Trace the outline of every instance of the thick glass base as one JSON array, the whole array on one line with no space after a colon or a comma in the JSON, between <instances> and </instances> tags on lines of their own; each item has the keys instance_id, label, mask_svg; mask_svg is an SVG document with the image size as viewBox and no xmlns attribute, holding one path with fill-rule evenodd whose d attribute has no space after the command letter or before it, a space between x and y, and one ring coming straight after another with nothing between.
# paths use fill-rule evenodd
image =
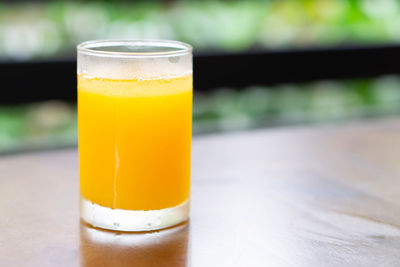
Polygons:
<instances>
[{"instance_id":1,"label":"thick glass base","mask_svg":"<svg viewBox=\"0 0 400 267\"><path fill-rule=\"evenodd\" d=\"M81 218L89 224L95 227L112 230L121 231L151 231L166 228L180 223L188 219L189 213L189 200L177 206L159 210L150 210L146 211L142 210L133 210L113 209L106 207L104 207L82 198L81 201Z\"/></svg>"}]
</instances>

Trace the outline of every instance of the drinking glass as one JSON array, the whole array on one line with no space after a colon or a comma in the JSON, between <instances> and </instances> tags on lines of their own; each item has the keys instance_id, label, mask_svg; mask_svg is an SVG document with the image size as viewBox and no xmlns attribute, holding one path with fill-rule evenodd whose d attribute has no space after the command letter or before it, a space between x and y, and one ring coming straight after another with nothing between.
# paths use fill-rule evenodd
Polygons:
<instances>
[{"instance_id":1,"label":"drinking glass","mask_svg":"<svg viewBox=\"0 0 400 267\"><path fill-rule=\"evenodd\" d=\"M149 40L105 40L103 41L90 41L79 44L77 48L78 54L78 116L79 162L81 204L81 218L86 222L96 227L122 231L147 231L165 228L187 220L189 212L190 180L190 164L192 125L192 49L190 45L175 41Z\"/></svg>"}]
</instances>

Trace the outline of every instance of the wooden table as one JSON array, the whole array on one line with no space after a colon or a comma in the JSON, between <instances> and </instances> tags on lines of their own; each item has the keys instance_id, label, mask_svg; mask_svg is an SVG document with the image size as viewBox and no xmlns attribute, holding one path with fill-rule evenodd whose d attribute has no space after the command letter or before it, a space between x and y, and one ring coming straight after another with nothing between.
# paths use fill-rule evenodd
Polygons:
<instances>
[{"instance_id":1,"label":"wooden table","mask_svg":"<svg viewBox=\"0 0 400 267\"><path fill-rule=\"evenodd\" d=\"M190 223L164 231L142 234L128 234L97 230L80 223L78 213L78 167L76 150L36 153L0 157L0 266L149 266L342 266L400 266L400 119L393 119L347 124L338 126L298 127L258 130L247 132L194 137L193 144L192 207Z\"/></svg>"}]
</instances>

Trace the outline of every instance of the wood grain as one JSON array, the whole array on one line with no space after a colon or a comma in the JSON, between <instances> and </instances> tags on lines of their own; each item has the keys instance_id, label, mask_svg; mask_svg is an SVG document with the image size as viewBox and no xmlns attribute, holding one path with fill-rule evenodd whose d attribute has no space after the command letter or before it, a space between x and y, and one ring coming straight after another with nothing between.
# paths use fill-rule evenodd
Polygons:
<instances>
[{"instance_id":1,"label":"wood grain","mask_svg":"<svg viewBox=\"0 0 400 267\"><path fill-rule=\"evenodd\" d=\"M400 266L400 163L400 118L377 121L316 127L286 128L196 137L193 141L192 206L190 223L164 231L138 234L125 234L99 230L80 224L78 210L78 175L77 152L73 150L17 155L0 158L0 266L192 266L196 267L211 266Z\"/></svg>"}]
</instances>

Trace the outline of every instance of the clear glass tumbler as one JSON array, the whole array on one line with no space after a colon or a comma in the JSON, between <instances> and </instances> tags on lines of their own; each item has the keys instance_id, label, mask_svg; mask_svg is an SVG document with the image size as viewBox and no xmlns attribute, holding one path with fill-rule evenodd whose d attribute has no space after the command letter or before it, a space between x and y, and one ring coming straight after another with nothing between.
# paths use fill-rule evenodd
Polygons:
<instances>
[{"instance_id":1,"label":"clear glass tumbler","mask_svg":"<svg viewBox=\"0 0 400 267\"><path fill-rule=\"evenodd\" d=\"M192 47L186 44L174 41L140 40L108 40L83 42L78 46L78 115L81 217L84 221L96 227L122 231L145 231L165 228L182 222L188 219L190 190L190 164L192 125Z\"/></svg>"}]
</instances>

